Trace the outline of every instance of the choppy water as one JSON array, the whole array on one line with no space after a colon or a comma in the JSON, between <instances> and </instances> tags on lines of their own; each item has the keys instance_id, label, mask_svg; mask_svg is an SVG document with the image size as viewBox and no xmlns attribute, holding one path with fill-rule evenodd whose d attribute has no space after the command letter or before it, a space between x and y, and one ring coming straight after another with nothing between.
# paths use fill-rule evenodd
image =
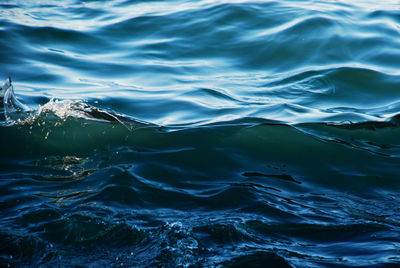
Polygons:
<instances>
[{"instance_id":1,"label":"choppy water","mask_svg":"<svg viewBox=\"0 0 400 268\"><path fill-rule=\"evenodd\" d=\"M400 260L400 1L161 1L2 1L0 7L0 80L12 76L17 97L33 111L29 114L6 119L1 108L0 146L0 266L75 266L220 267L283 266L304 267L397 265ZM73 102L80 107L92 107L118 116L118 121L94 120L73 112Z\"/></svg>"}]
</instances>

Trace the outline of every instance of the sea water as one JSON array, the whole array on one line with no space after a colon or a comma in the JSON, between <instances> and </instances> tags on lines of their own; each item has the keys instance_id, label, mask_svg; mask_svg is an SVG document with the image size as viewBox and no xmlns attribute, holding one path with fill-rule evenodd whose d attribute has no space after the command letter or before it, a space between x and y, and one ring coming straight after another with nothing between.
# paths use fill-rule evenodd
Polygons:
<instances>
[{"instance_id":1,"label":"sea water","mask_svg":"<svg viewBox=\"0 0 400 268\"><path fill-rule=\"evenodd\" d=\"M0 266L165 267L301 267L400 265L400 2L395 0L371 1L364 0L266 1L231 0L225 1L137 1L129 0L95 1L22 1L2 0L0 6L0 81L12 76L16 97L33 111L22 118L7 119L1 106L0 142ZM113 121L89 118L71 109L71 103L117 115L121 120Z\"/></svg>"}]
</instances>

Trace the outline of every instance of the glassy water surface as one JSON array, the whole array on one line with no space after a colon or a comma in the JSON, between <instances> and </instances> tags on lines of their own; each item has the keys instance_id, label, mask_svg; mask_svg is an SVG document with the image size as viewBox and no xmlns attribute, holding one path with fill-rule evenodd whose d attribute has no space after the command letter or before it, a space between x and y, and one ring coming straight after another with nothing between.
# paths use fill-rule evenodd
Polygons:
<instances>
[{"instance_id":1,"label":"glassy water surface","mask_svg":"<svg viewBox=\"0 0 400 268\"><path fill-rule=\"evenodd\" d=\"M5 266L204 267L303 267L396 265L400 263L400 114L400 1L328 1L128 1L6 1L0 3L0 79L12 78L16 96L30 111L19 111L2 100L0 111L0 263Z\"/></svg>"}]
</instances>

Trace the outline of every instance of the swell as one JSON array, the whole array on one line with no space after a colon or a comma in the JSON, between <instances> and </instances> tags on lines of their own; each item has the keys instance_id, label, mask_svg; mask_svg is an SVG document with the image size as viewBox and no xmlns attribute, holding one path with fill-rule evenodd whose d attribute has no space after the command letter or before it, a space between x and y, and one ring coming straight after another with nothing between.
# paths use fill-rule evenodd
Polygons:
<instances>
[{"instance_id":1,"label":"swell","mask_svg":"<svg viewBox=\"0 0 400 268\"><path fill-rule=\"evenodd\" d=\"M293 5L289 2L277 3L228 3L219 4L203 2L193 5L178 4L174 9L167 9L167 5L161 5L151 10L143 3L111 2L108 9L102 9L96 1L83 6L76 3L70 9L57 4L40 7L49 12L53 20L45 20L35 13L35 7L28 5L12 6L2 11L1 51L8 51L7 55L3 53L1 67L9 75L31 88L22 88L22 93L45 94L50 97L58 97L62 94L92 101L106 99L105 107L120 95L127 114L136 117L136 106L149 107L157 105L156 115L149 111L140 119L158 124L203 124L245 117L259 117L291 123L334 121L378 121L392 115L384 113L383 108L397 102L398 98L396 87L399 81L396 65L399 53L397 41L396 15L386 10L370 11L363 8L353 13L355 7L341 4L330 4L330 9L326 9L327 3L318 2L319 10L313 10L307 5ZM66 21L65 14L72 14L69 30L59 24ZM11 19L10 12L23 16L24 20ZM147 92L166 92L161 98ZM142 7L140 13L128 13L137 7ZM91 27L82 28L82 20ZM382 107L377 115L375 107ZM118 111L118 106L108 107ZM109 85L117 81L119 86ZM372 117L369 107L375 111ZM345 109L348 114L338 112Z\"/></svg>"},{"instance_id":2,"label":"swell","mask_svg":"<svg viewBox=\"0 0 400 268\"><path fill-rule=\"evenodd\" d=\"M1 127L1 146L8 153L1 157L6 161L46 157L50 160L49 156L72 157L71 160L105 154L109 151L115 150L128 158L127 163L131 160L131 155L140 155L154 164L158 160L173 166L177 159L182 166L198 174L197 170L202 170L201 166L206 164L207 155L211 154L227 168L216 173L231 171L239 177L269 177L269 179L281 179L299 183L298 177L288 173L277 173L259 169L243 168L248 164L256 168L258 161L263 161L262 152L257 151L257 143L269 149L267 156L275 157L275 153L283 159L289 160L298 167L311 165L305 159L318 159L319 150L326 150L328 155L348 155L343 160L333 158L330 163L323 163L328 167L335 162L339 163L348 161L352 156L361 155L367 161L385 162L395 164L399 157L399 144L397 139L399 127L399 114L384 121L371 121L355 123L347 122L341 123L304 123L291 125L276 121L271 121L254 118L248 118L199 126L185 126L165 127L154 125L135 125L130 129L118 121L99 121L73 117L57 118L50 114L42 114L42 116L22 124ZM304 161L295 158L292 152L305 153ZM191 162L191 156L196 160L206 158L199 162ZM59 166L57 162L49 162L49 166ZM82 174L82 170L76 169L73 173ZM84 174L92 174L89 168ZM238 169L228 168L235 165ZM149 168L149 174L154 172ZM134 125L137 121L131 121ZM177 173L183 171L178 169Z\"/></svg>"},{"instance_id":3,"label":"swell","mask_svg":"<svg viewBox=\"0 0 400 268\"><path fill-rule=\"evenodd\" d=\"M310 265L328 265L333 264L358 265L391 264L397 262L398 209L395 205L398 195L398 115L383 125L377 122L338 125L320 124L287 125L275 122L250 119L199 127L169 129L153 126L135 129L131 132L121 125L69 117L56 128L49 119L42 126L18 125L1 127L0 145L7 153L1 157L1 225L12 226L12 231L1 231L2 240L9 242L1 245L2 261L11 265L24 265L33 261L38 265L74 263L87 264L97 260L105 265L211 265L245 265L265 263L287 266L305 262ZM392 146L380 147L381 153L373 152L372 142L384 142ZM371 140L369 150L349 144ZM52 129L52 133L46 137L44 129ZM77 251L85 247L85 256ZM348 140L347 144L332 140Z\"/></svg>"},{"instance_id":4,"label":"swell","mask_svg":"<svg viewBox=\"0 0 400 268\"><path fill-rule=\"evenodd\" d=\"M184 186L175 184L187 177L184 171L179 179L161 170L163 177L158 184L153 182L157 179L141 172L137 157L135 162L130 168L123 164L97 169L96 174L90 175L79 181L64 182L48 181L30 185L23 194L12 196L9 192L2 203L9 208L4 212L1 223L13 226L13 232L1 232L2 241L7 241L1 247L3 262L15 265L34 264L38 265L75 263L86 264L99 261L105 264L132 265L205 265L270 263L289 266L305 262L309 265L331 265L335 264L354 265L394 264L398 260L396 247L398 227L397 209L393 202L396 197L395 191L387 191L378 199L361 197L359 193L347 194L326 189L313 188L313 193L284 187L285 182L275 184L272 190L270 181L262 180L255 182L228 184L219 176L207 181L190 172L191 184ZM8 189L17 190L31 182L34 176L29 175L25 178L15 174L19 185L7 185ZM17 183L15 179L2 178L2 190L5 181ZM160 166L153 166L154 174L158 173ZM142 183L145 176L152 184ZM84 257L80 252L83 247L85 251ZM199 192L200 184L204 189ZM352 187L355 179L352 175ZM395 214L387 213L388 209ZM176 170L176 166L168 169ZM17 215L13 209L19 210ZM91 189L85 192L83 188ZM211 171L208 175L216 174Z\"/></svg>"},{"instance_id":5,"label":"swell","mask_svg":"<svg viewBox=\"0 0 400 268\"><path fill-rule=\"evenodd\" d=\"M387 3L336 3L323 1L309 2L178 2L91 1L62 4L55 2L44 5L21 3L0 6L0 68L4 77L11 75L15 80L17 97L38 113L28 121L0 124L0 227L0 263L12 266L66 266L70 265L127 266L303 266L361 266L396 265L399 261L399 194L398 174L400 164L399 123L399 74L398 13ZM104 120L91 120L88 116L101 112ZM80 113L70 113L71 102L80 107ZM137 126L131 130L126 127L127 123Z\"/></svg>"},{"instance_id":6,"label":"swell","mask_svg":"<svg viewBox=\"0 0 400 268\"><path fill-rule=\"evenodd\" d=\"M168 127L177 125L190 127L235 120L248 117L279 121L289 124L331 122L341 124L347 122L357 123L374 121L378 122L387 121L398 113L399 106L397 85L400 83L399 76L380 72L372 69L356 67L332 67L316 70L306 70L271 76L260 75L247 77L237 76L232 77L228 76L220 77L216 80L215 87L211 83L206 85L193 81L183 88L166 87L162 89L149 89L97 80L83 80L90 88L80 89L81 93L74 97L92 96L86 101L79 101L84 105L104 107L105 110L113 110L126 116ZM29 102L31 107L50 105L51 101L46 103L43 97L37 94L25 96L19 92L25 92L18 87L16 94L23 102ZM67 94L60 89L53 89L54 92L64 94L67 98L71 92ZM97 83L94 88L90 83ZM71 89L72 93L77 89Z\"/></svg>"}]
</instances>

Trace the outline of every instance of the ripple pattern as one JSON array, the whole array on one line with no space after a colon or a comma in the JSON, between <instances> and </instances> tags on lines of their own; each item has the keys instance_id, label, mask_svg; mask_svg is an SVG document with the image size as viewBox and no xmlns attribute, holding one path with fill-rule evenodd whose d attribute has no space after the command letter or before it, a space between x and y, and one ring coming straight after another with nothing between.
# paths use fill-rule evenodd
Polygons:
<instances>
[{"instance_id":1,"label":"ripple pattern","mask_svg":"<svg viewBox=\"0 0 400 268\"><path fill-rule=\"evenodd\" d=\"M5 78L12 76L17 97L35 111L27 120L6 121L1 97L0 125L0 263L5 266L206 267L316 267L345 266L366 267L400 265L400 245L399 173L400 161L400 16L398 1L391 0L379 1L255 1L239 0L217 1L141 1L123 0L101 1L29 1L12 0L0 3L0 74ZM90 110L109 115L113 120L90 120L71 111L71 102L83 112Z\"/></svg>"}]
</instances>

